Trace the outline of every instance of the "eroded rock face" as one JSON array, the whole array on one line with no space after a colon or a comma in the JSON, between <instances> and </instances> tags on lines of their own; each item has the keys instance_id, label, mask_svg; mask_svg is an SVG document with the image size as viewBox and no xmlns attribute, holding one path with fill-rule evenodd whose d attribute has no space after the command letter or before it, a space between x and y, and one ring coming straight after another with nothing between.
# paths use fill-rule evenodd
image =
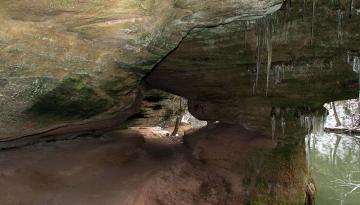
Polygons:
<instances>
[{"instance_id":1,"label":"eroded rock face","mask_svg":"<svg viewBox=\"0 0 360 205\"><path fill-rule=\"evenodd\" d=\"M205 1L192 0L188 1L156 0L116 1L104 0L83 1L73 0L68 1L34 0L26 0L14 1L6 0L0 2L0 120L0 134L2 138L22 136L44 130L50 126L56 126L62 123L76 122L86 119L104 119L113 118L134 103L136 95L133 94L141 79L156 63L177 46L184 36L193 28L219 25L241 19L257 18L277 10L283 1L277 0L255 1L251 0L235 1Z\"/></svg>"},{"instance_id":2,"label":"eroded rock face","mask_svg":"<svg viewBox=\"0 0 360 205\"><path fill-rule=\"evenodd\" d=\"M315 112L320 110L325 102L356 97L358 88L357 75L352 68L352 57L358 55L359 41L359 24L360 16L355 14L353 8L351 19L345 4L335 5L327 1L317 1L314 17L312 14L312 4L298 1L287 2L278 12L264 20L258 21L236 22L212 28L194 30L183 40L178 49L173 52L147 77L146 81L154 87L166 90L177 94L189 99L189 109L193 115L203 120L218 121L241 124L249 128L271 131L270 117L274 108L294 108L298 112ZM257 38L265 35L268 28L272 31L272 61L268 73L267 69L266 41L270 38ZM258 44L262 44L259 56L257 48ZM260 56L260 68L257 70L257 61ZM343 18L337 17L339 8Z\"/></svg>"}]
</instances>

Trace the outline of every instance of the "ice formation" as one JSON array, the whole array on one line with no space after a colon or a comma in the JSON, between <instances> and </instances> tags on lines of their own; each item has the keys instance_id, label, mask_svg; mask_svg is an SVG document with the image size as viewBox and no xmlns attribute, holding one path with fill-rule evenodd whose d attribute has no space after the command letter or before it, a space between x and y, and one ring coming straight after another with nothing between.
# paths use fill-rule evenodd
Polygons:
<instances>
[{"instance_id":1,"label":"ice formation","mask_svg":"<svg viewBox=\"0 0 360 205\"><path fill-rule=\"evenodd\" d=\"M255 90L258 86L258 83L259 79L260 69L262 61L263 52L264 48L266 52L267 66L266 89L266 97L268 93L268 92L270 76L271 63L272 59L272 43L273 23L273 19L272 15L268 15L263 18L259 19L257 23L256 33L257 37L257 58L256 69L255 86Z\"/></svg>"},{"instance_id":2,"label":"ice formation","mask_svg":"<svg viewBox=\"0 0 360 205\"><path fill-rule=\"evenodd\" d=\"M257 54L256 71L255 88L256 89L258 85L259 74L261 65L261 61L262 51L264 35L263 23L263 19L259 19L258 22L256 29L257 41Z\"/></svg>"},{"instance_id":3,"label":"ice formation","mask_svg":"<svg viewBox=\"0 0 360 205\"><path fill-rule=\"evenodd\" d=\"M276 118L274 113L271 117L271 121L272 133L272 137L273 143L275 141L275 137L276 125Z\"/></svg>"},{"instance_id":4,"label":"ice formation","mask_svg":"<svg viewBox=\"0 0 360 205\"><path fill-rule=\"evenodd\" d=\"M342 45L343 41L343 13L340 8L339 10L338 8L336 16L337 28L337 43L339 47Z\"/></svg>"},{"instance_id":5,"label":"ice formation","mask_svg":"<svg viewBox=\"0 0 360 205\"><path fill-rule=\"evenodd\" d=\"M284 78L285 72L285 65L283 64L281 65L275 65L273 70L274 74L274 84L280 84Z\"/></svg>"},{"instance_id":6,"label":"ice formation","mask_svg":"<svg viewBox=\"0 0 360 205\"><path fill-rule=\"evenodd\" d=\"M360 104L360 58L358 53L353 53L349 51L347 51L347 59L348 65L349 63L352 67L353 71L357 73L358 75L358 87L359 85L358 90L359 93L358 100Z\"/></svg>"},{"instance_id":7,"label":"ice formation","mask_svg":"<svg viewBox=\"0 0 360 205\"><path fill-rule=\"evenodd\" d=\"M282 114L281 119L281 124L282 130L282 134L285 135L285 133L286 123L285 118Z\"/></svg>"},{"instance_id":8,"label":"ice formation","mask_svg":"<svg viewBox=\"0 0 360 205\"><path fill-rule=\"evenodd\" d=\"M270 73L272 57L272 23L270 18L267 18L266 21L266 33L267 57L267 70L266 87L266 96L268 95L269 83L270 77Z\"/></svg>"},{"instance_id":9,"label":"ice formation","mask_svg":"<svg viewBox=\"0 0 360 205\"><path fill-rule=\"evenodd\" d=\"M314 26L315 16L316 4L316 0L313 0L312 12L311 27L311 46L313 46L314 40Z\"/></svg>"},{"instance_id":10,"label":"ice formation","mask_svg":"<svg viewBox=\"0 0 360 205\"><path fill-rule=\"evenodd\" d=\"M360 57L358 56L354 56L352 64L353 70L355 72L359 74L360 72Z\"/></svg>"},{"instance_id":11,"label":"ice formation","mask_svg":"<svg viewBox=\"0 0 360 205\"><path fill-rule=\"evenodd\" d=\"M306 158L307 162L308 170L310 169L310 146L312 138L316 137L314 136L322 135L324 131L325 119L325 117L321 115L301 115L300 118L300 125L304 127L305 127L307 133L305 137L305 144Z\"/></svg>"},{"instance_id":12,"label":"ice formation","mask_svg":"<svg viewBox=\"0 0 360 205\"><path fill-rule=\"evenodd\" d=\"M348 3L348 14L350 19L352 16L352 15L354 8L354 4L353 0L349 0Z\"/></svg>"}]
</instances>

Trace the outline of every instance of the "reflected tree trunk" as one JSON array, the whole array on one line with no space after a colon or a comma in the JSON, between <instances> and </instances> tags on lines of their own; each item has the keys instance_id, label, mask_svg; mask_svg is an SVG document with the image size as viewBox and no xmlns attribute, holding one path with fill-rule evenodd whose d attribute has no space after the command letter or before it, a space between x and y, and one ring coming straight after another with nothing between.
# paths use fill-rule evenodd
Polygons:
<instances>
[{"instance_id":1,"label":"reflected tree trunk","mask_svg":"<svg viewBox=\"0 0 360 205\"><path fill-rule=\"evenodd\" d=\"M335 104L335 102L331 102L331 104L334 114L336 122L336 127L340 126L341 124L341 123L338 116Z\"/></svg>"},{"instance_id":2,"label":"reflected tree trunk","mask_svg":"<svg viewBox=\"0 0 360 205\"><path fill-rule=\"evenodd\" d=\"M182 107L182 100L180 96L179 101L179 108L177 112L177 116L173 132L172 132L171 136L176 136L178 134L179 128L183 114L183 110L184 111Z\"/></svg>"},{"instance_id":3,"label":"reflected tree trunk","mask_svg":"<svg viewBox=\"0 0 360 205\"><path fill-rule=\"evenodd\" d=\"M333 153L332 159L332 163L335 167L336 163L337 150L341 140L341 136L337 135L336 136L336 140Z\"/></svg>"}]
</instances>

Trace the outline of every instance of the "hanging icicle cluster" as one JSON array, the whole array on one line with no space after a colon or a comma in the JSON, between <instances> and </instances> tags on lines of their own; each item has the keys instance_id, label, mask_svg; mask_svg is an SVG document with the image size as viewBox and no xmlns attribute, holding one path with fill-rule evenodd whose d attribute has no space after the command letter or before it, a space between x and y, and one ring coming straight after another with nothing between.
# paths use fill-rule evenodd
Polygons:
<instances>
[{"instance_id":1,"label":"hanging icicle cluster","mask_svg":"<svg viewBox=\"0 0 360 205\"><path fill-rule=\"evenodd\" d=\"M353 65L352 66L353 71L357 73L358 75L358 91L359 93L358 100L360 104L360 56L359 58L358 54L352 53L349 51L347 53L347 61L349 65Z\"/></svg>"},{"instance_id":2,"label":"hanging icicle cluster","mask_svg":"<svg viewBox=\"0 0 360 205\"><path fill-rule=\"evenodd\" d=\"M305 145L306 157L308 168L309 171L310 169L310 144L312 137L314 137L317 135L322 135L324 131L325 119L325 117L324 116L314 115L301 115L300 118L300 125L306 129L307 134L305 137Z\"/></svg>"},{"instance_id":3,"label":"hanging icicle cluster","mask_svg":"<svg viewBox=\"0 0 360 205\"><path fill-rule=\"evenodd\" d=\"M273 68L274 84L279 84L283 81L285 74L285 65L283 64L281 65L275 65Z\"/></svg>"},{"instance_id":4,"label":"hanging icicle cluster","mask_svg":"<svg viewBox=\"0 0 360 205\"><path fill-rule=\"evenodd\" d=\"M359 55L355 52L347 51L347 63L352 66L353 71L359 74L360 74L360 59Z\"/></svg>"},{"instance_id":5,"label":"hanging icicle cluster","mask_svg":"<svg viewBox=\"0 0 360 205\"><path fill-rule=\"evenodd\" d=\"M321 115L300 115L300 126L305 128L307 135L319 135L323 134L325 121L325 117Z\"/></svg>"}]
</instances>

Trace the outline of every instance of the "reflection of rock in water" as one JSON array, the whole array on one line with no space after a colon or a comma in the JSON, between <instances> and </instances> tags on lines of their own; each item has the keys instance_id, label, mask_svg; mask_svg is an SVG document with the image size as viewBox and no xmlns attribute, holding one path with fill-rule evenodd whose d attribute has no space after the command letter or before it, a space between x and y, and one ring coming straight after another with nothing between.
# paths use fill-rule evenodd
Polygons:
<instances>
[{"instance_id":1,"label":"reflection of rock in water","mask_svg":"<svg viewBox=\"0 0 360 205\"><path fill-rule=\"evenodd\" d=\"M231 196L240 198L240 201L229 199L230 204L276 204L286 201L286 204L304 204L305 200L304 196L305 190L304 181L308 172L304 169L306 165L303 144L300 139L296 142L290 144L279 143L282 145L274 146L271 141L271 138L247 130L240 126L219 123L211 125L185 137L185 143L190 149L194 157L208 167L208 169L220 175L227 181Z\"/></svg>"},{"instance_id":2,"label":"reflection of rock in water","mask_svg":"<svg viewBox=\"0 0 360 205\"><path fill-rule=\"evenodd\" d=\"M325 133L321 135L314 135L314 139L311 143L311 149L312 171L313 176L316 181L317 189L317 204L328 204L337 201L341 204L358 204L360 197L360 138L357 136L352 136L344 134Z\"/></svg>"},{"instance_id":3,"label":"reflection of rock in water","mask_svg":"<svg viewBox=\"0 0 360 205\"><path fill-rule=\"evenodd\" d=\"M192 133L185 138L187 149L178 141L171 140L174 137L159 136L148 128L140 128L136 129L145 135L145 145L143 136L133 131L124 131L112 133L100 139L91 138L74 141L68 141L42 145L4 152L0 159L0 197L5 204L54 205L60 204L117 205L178 205L228 205L251 204L268 205L276 204L303 205L305 201L305 195L307 175L303 143L295 141L274 146L271 142L271 138L249 131L238 125L232 125L216 123Z\"/></svg>"}]
</instances>

